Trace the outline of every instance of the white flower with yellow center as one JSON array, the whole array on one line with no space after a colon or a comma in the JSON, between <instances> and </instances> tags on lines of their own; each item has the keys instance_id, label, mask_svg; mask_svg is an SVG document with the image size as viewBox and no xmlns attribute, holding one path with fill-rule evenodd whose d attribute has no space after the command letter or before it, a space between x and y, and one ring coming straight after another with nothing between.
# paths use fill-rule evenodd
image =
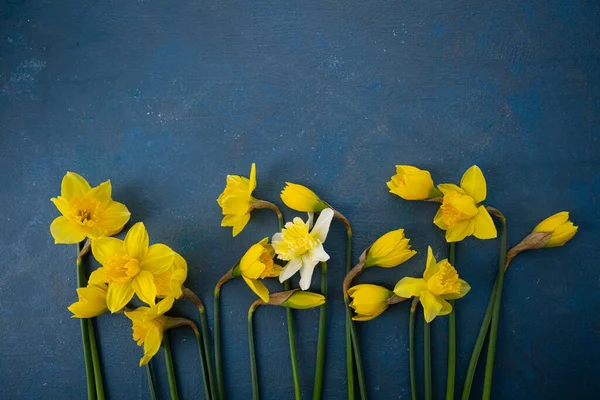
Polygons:
<instances>
[{"instance_id":1,"label":"white flower with yellow center","mask_svg":"<svg viewBox=\"0 0 600 400\"><path fill-rule=\"evenodd\" d=\"M273 234L272 243L273 247L279 259L289 261L279 276L280 283L292 277L296 272L300 271L300 289L307 290L310 285L313 272L315 267L319 262L323 262L329 260L329 255L324 251L323 244L326 239L333 216L335 212L330 208L326 208L320 214L313 228L312 225L313 215L309 212L309 217L306 223L300 218L294 218L293 222L288 222L280 233Z\"/></svg>"}]
</instances>

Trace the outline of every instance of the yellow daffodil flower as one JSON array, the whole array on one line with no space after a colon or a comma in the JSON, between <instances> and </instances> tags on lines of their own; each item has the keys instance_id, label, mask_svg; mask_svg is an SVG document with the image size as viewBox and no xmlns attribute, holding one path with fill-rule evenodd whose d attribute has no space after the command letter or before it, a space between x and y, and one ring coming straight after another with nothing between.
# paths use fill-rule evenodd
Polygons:
<instances>
[{"instance_id":1,"label":"yellow daffodil flower","mask_svg":"<svg viewBox=\"0 0 600 400\"><path fill-rule=\"evenodd\" d=\"M124 240L113 238L100 238L92 241L92 252L95 258L102 266L97 273L108 284L107 303L110 312L116 312L120 310L137 294L139 298L147 304L154 305L157 294L157 288L153 277L167 271L173 263L175 252L164 244L154 244L150 246L148 234L143 223L138 222L128 232Z\"/></svg>"},{"instance_id":2,"label":"yellow daffodil flower","mask_svg":"<svg viewBox=\"0 0 600 400\"><path fill-rule=\"evenodd\" d=\"M286 186L281 193L281 198L285 205L291 209L302 212L320 212L329 206L323 201L310 189L302 185L286 182Z\"/></svg>"},{"instance_id":3,"label":"yellow daffodil flower","mask_svg":"<svg viewBox=\"0 0 600 400\"><path fill-rule=\"evenodd\" d=\"M233 270L233 276L241 276L252 291L260 297L265 302L269 302L269 291L260 279L279 276L282 270L282 267L274 263L273 259L275 252L272 246L268 242L268 238L265 238L258 243L250 247L241 259L239 265Z\"/></svg>"},{"instance_id":4,"label":"yellow daffodil flower","mask_svg":"<svg viewBox=\"0 0 600 400\"><path fill-rule=\"evenodd\" d=\"M285 300L280 304L281 306L296 309L308 309L318 307L324 304L326 301L325 297L321 294L311 292L297 291L292 294Z\"/></svg>"},{"instance_id":5,"label":"yellow daffodil flower","mask_svg":"<svg viewBox=\"0 0 600 400\"><path fill-rule=\"evenodd\" d=\"M99 282L96 284L88 283L87 287L77 288L78 301L69 306L67 309L73 313L72 318L91 318L102 314L108 311L108 308L106 303L107 289L107 285L103 282Z\"/></svg>"},{"instance_id":6,"label":"yellow daffodil flower","mask_svg":"<svg viewBox=\"0 0 600 400\"><path fill-rule=\"evenodd\" d=\"M406 200L424 200L436 197L441 197L441 195L435 187L429 171L419 169L413 166L403 165L396 165L396 175L392 176L390 181L386 183L391 192Z\"/></svg>"},{"instance_id":7,"label":"yellow daffodil flower","mask_svg":"<svg viewBox=\"0 0 600 400\"><path fill-rule=\"evenodd\" d=\"M411 250L409 243L409 239L405 237L403 228L386 233L374 242L367 252L366 260L364 268L375 266L390 268L400 265L415 255L417 251Z\"/></svg>"},{"instance_id":8,"label":"yellow daffodil flower","mask_svg":"<svg viewBox=\"0 0 600 400\"><path fill-rule=\"evenodd\" d=\"M485 206L478 204L485 200L487 192L485 179L480 169L476 166L472 166L464 173L459 186L452 184L441 184L437 186L443 194L443 201L441 206L434 218L434 223L441 229L446 230L446 242L452 242L462 241L465 237L472 235L480 239L491 239L497 237L497 230Z\"/></svg>"},{"instance_id":9,"label":"yellow daffodil flower","mask_svg":"<svg viewBox=\"0 0 600 400\"><path fill-rule=\"evenodd\" d=\"M127 223L130 217L130 213L124 205L111 199L112 189L110 179L93 188L88 183L84 178L73 172L67 172L62 181L61 188L61 195L51 200L62 215L54 220L49 228L56 244L68 244L79 243L87 237L94 238L114 235L122 230L123 226Z\"/></svg>"},{"instance_id":10,"label":"yellow daffodil flower","mask_svg":"<svg viewBox=\"0 0 600 400\"><path fill-rule=\"evenodd\" d=\"M465 281L460 279L456 269L445 259L437 263L432 251L431 247L429 247L426 268L422 278L414 278L406 277L401 279L395 286L393 291L398 297L409 298L414 296L419 297L419 300L423 307L425 319L427 323L431 322L437 316L449 314L452 310L452 306L446 300L460 299L470 291L470 285Z\"/></svg>"},{"instance_id":11,"label":"yellow daffodil flower","mask_svg":"<svg viewBox=\"0 0 600 400\"><path fill-rule=\"evenodd\" d=\"M390 303L387 301L394 296L394 293L386 288L378 285L370 284L360 284L350 288L348 291L349 296L353 299L350 305L354 310L356 314L352 319L359 321L367 321L375 318L385 311L388 307Z\"/></svg>"},{"instance_id":12,"label":"yellow daffodil flower","mask_svg":"<svg viewBox=\"0 0 600 400\"><path fill-rule=\"evenodd\" d=\"M150 360L158 351L162 342L164 332L168 327L169 318L163 315L172 307L174 301L174 297L167 297L151 307L140 307L133 311L124 313L132 322L133 338L137 343L138 346L144 345L144 354L139 363L140 366L146 365Z\"/></svg>"},{"instance_id":13,"label":"yellow daffodil flower","mask_svg":"<svg viewBox=\"0 0 600 400\"><path fill-rule=\"evenodd\" d=\"M157 290L156 297L162 298L171 296L178 300L183 294L182 287L187 277L188 268L186 260L178 253L174 252L174 258L171 267L164 273L154 275L154 281Z\"/></svg>"},{"instance_id":14,"label":"yellow daffodil flower","mask_svg":"<svg viewBox=\"0 0 600 400\"><path fill-rule=\"evenodd\" d=\"M250 213L252 209L252 204L257 200L251 196L257 184L256 177L256 167L254 162L251 167L250 178L237 175L227 175L226 186L224 190L218 198L217 202L222 209L223 217L221 224L224 227L233 227L232 233L235 238L244 228L250 219Z\"/></svg>"},{"instance_id":15,"label":"yellow daffodil flower","mask_svg":"<svg viewBox=\"0 0 600 400\"><path fill-rule=\"evenodd\" d=\"M540 223L534 228L533 232L552 232L552 234L544 246L545 248L562 246L575 235L578 229L569 219L569 212L560 212L547 218Z\"/></svg>"},{"instance_id":16,"label":"yellow daffodil flower","mask_svg":"<svg viewBox=\"0 0 600 400\"><path fill-rule=\"evenodd\" d=\"M312 214L309 212L309 218L306 223L299 218L294 218L293 222L288 222L280 233L273 234L272 244L279 259L289 261L279 276L280 283L286 280L300 270L300 288L305 291L309 288L314 269L318 262L327 261L330 256L324 251L323 244L326 239L334 213L331 208L326 208L320 214L312 230Z\"/></svg>"}]
</instances>

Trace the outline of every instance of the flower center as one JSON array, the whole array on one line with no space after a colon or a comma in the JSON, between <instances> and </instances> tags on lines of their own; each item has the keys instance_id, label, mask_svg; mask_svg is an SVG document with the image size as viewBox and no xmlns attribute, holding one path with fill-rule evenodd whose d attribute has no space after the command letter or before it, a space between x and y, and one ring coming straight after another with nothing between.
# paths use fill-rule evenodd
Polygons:
<instances>
[{"instance_id":1,"label":"flower center","mask_svg":"<svg viewBox=\"0 0 600 400\"><path fill-rule=\"evenodd\" d=\"M469 219L476 215L477 211L475 201L470 196L461 194L456 192L450 192L445 195L441 206L442 214L442 218L445 224L451 226L463 220ZM474 213L465 213L465 209L469 211L474 211ZM460 204L462 206L460 209L456 206Z\"/></svg>"},{"instance_id":2,"label":"flower center","mask_svg":"<svg viewBox=\"0 0 600 400\"><path fill-rule=\"evenodd\" d=\"M85 198L80 199L73 199L71 205L72 214L75 221L80 224L88 227L96 225L95 212L97 208L97 204L89 199Z\"/></svg>"},{"instance_id":3,"label":"flower center","mask_svg":"<svg viewBox=\"0 0 600 400\"><path fill-rule=\"evenodd\" d=\"M120 255L112 257L104 266L108 283L125 283L131 281L140 271L139 262L138 260L127 255Z\"/></svg>"},{"instance_id":4,"label":"flower center","mask_svg":"<svg viewBox=\"0 0 600 400\"><path fill-rule=\"evenodd\" d=\"M429 291L430 291L436 295L452 294L456 294L460 293L461 285L457 271L448 261L442 261L438 270L427 282Z\"/></svg>"},{"instance_id":5,"label":"flower center","mask_svg":"<svg viewBox=\"0 0 600 400\"><path fill-rule=\"evenodd\" d=\"M309 233L309 229L305 222L296 217L292 223L287 223L285 227L282 231L282 240L272 244L280 259L288 261L298 257L302 255L315 247L320 243Z\"/></svg>"},{"instance_id":6,"label":"flower center","mask_svg":"<svg viewBox=\"0 0 600 400\"><path fill-rule=\"evenodd\" d=\"M264 249L260 256L258 260L260 263L264 264L265 268L264 269L260 275L260 278L263 279L267 277L270 277L273 269L274 264L271 253L266 249Z\"/></svg>"}]
</instances>

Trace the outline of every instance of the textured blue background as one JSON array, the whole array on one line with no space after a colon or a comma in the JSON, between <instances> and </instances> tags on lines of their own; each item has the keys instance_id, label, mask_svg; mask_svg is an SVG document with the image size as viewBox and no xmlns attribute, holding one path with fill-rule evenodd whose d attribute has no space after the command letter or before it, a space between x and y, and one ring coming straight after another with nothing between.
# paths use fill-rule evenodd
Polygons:
<instances>
[{"instance_id":1,"label":"textured blue background","mask_svg":"<svg viewBox=\"0 0 600 400\"><path fill-rule=\"evenodd\" d=\"M600 4L594 1L366 1L102 1L3 1L0 10L0 255L0 398L84 398L85 386L79 326L65 308L75 300L74 246L54 245L48 227L58 213L48 198L58 195L64 171L78 171L94 185L110 177L116 198L132 210L132 222L145 221L153 241L167 243L189 260L189 284L212 310L212 289L219 278L252 243L276 230L275 218L268 210L256 211L247 229L236 239L223 227L216 200L228 173L248 174L251 161L258 164L257 197L281 203L277 196L285 181L307 184L348 217L355 228L355 257L380 234L403 226L419 254L399 269L368 271L359 280L392 286L401 276L417 276L423 269L427 244L440 256L446 252L441 232L431 224L436 205L402 200L387 193L385 184L399 163L430 169L436 182L457 181L471 164L480 164L488 180L488 201L507 215L509 245L515 245L540 220L557 211L569 210L581 231L565 248L526 253L517 259L507 275L494 384L495 399L597 399L600 349L599 240ZM395 399L409 396L407 348L408 304L393 307L377 320L359 325L371 399ZM457 260L460 273L474 288L458 305L458 378L461 383L495 275L498 242L469 239L459 245ZM147 399L145 371L137 367L141 351L132 340L126 317L104 315L97 320L107 391L112 399ZM233 400L250 398L246 311L254 296L240 280L225 285L223 297L227 390ZM292 397L284 309L264 308L257 313L258 352L262 394L272 400ZM332 254L325 399L346 397L341 289L345 232L337 222L325 247ZM203 397L195 344L191 332L179 329L172 336L182 399ZM312 391L318 311L296 313L302 388L307 399ZM436 399L445 391L446 324L442 318L433 325ZM164 397L168 391L161 352L154 362ZM192 305L179 302L174 313L196 318Z\"/></svg>"}]
</instances>

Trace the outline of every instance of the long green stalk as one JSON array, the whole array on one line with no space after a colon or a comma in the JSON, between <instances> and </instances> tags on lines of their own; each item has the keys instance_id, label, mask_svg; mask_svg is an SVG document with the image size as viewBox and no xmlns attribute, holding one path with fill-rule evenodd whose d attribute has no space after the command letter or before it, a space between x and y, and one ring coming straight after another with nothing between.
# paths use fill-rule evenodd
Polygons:
<instances>
[{"instance_id":1,"label":"long green stalk","mask_svg":"<svg viewBox=\"0 0 600 400\"><path fill-rule=\"evenodd\" d=\"M345 334L346 342L346 352L347 374L348 396L348 400L355 400L355 389L354 368L353 351L350 325L352 324L351 313L347 312L346 315ZM347 228L346 262L346 273L348 273L352 267L352 231L349 225Z\"/></svg>"},{"instance_id":2,"label":"long green stalk","mask_svg":"<svg viewBox=\"0 0 600 400\"><path fill-rule=\"evenodd\" d=\"M93 320L91 318L87 320L89 333L90 347L92 359L93 368L94 372L94 379L96 391L97 400L104 400L105 398L103 384L102 371L98 351L95 335L93 324Z\"/></svg>"},{"instance_id":3,"label":"long green stalk","mask_svg":"<svg viewBox=\"0 0 600 400\"><path fill-rule=\"evenodd\" d=\"M165 362L167 371L169 385L170 395L172 400L177 400L179 399L174 368L172 357L170 344L168 335L168 331L165 331L163 338L163 346L165 358Z\"/></svg>"},{"instance_id":4,"label":"long green stalk","mask_svg":"<svg viewBox=\"0 0 600 400\"><path fill-rule=\"evenodd\" d=\"M150 395L152 400L156 400L157 399L154 385L154 380L150 362L146 364L146 370Z\"/></svg>"},{"instance_id":5,"label":"long green stalk","mask_svg":"<svg viewBox=\"0 0 600 400\"><path fill-rule=\"evenodd\" d=\"M252 390L252 396L253 400L259 400L259 393L258 376L256 360L255 345L254 341L253 322L253 315L255 308L255 303L250 308L248 312L248 333L249 341L250 363L251 370Z\"/></svg>"},{"instance_id":6,"label":"long green stalk","mask_svg":"<svg viewBox=\"0 0 600 400\"><path fill-rule=\"evenodd\" d=\"M470 396L470 393L478 361L488 332L492 317L492 314L498 281L497 280L491 292L489 301L477 339L472 353L465 380L461 400L468 400Z\"/></svg>"},{"instance_id":7,"label":"long green stalk","mask_svg":"<svg viewBox=\"0 0 600 400\"><path fill-rule=\"evenodd\" d=\"M432 384L431 361L431 351L430 328L430 323L424 322L424 363L425 397L426 400L432 400Z\"/></svg>"},{"instance_id":8,"label":"long green stalk","mask_svg":"<svg viewBox=\"0 0 600 400\"><path fill-rule=\"evenodd\" d=\"M411 306L410 310L409 323L409 360L410 372L411 392L411 396L412 400L417 400L416 370L415 367L415 347L414 343L415 341L415 315L417 306L419 302L419 298L414 296Z\"/></svg>"},{"instance_id":9,"label":"long green stalk","mask_svg":"<svg viewBox=\"0 0 600 400\"><path fill-rule=\"evenodd\" d=\"M213 400L219 400L218 390L216 386L212 362L212 355L210 343L210 335L208 323L205 309L204 308L200 309L199 308L203 343L206 368L207 368L206 373L208 376L210 388L211 396Z\"/></svg>"},{"instance_id":10,"label":"long green stalk","mask_svg":"<svg viewBox=\"0 0 600 400\"><path fill-rule=\"evenodd\" d=\"M286 307L287 320L288 328L288 335L291 361L292 365L292 370L294 385L295 400L301 400L301 392L300 387L298 366L296 350L295 339L295 334L293 321L293 317L291 308ZM289 279L284 282L284 290L289 291L291 287L290 285L290 281Z\"/></svg>"},{"instance_id":11,"label":"long green stalk","mask_svg":"<svg viewBox=\"0 0 600 400\"><path fill-rule=\"evenodd\" d=\"M489 339L483 390L483 399L487 400L491 398L492 379L496 346L498 333L501 299L502 294L505 269L506 251L506 239L507 235L506 230L506 218L500 218L501 230L501 238L500 247L499 266L497 280L497 285L492 314L491 327Z\"/></svg>"},{"instance_id":12,"label":"long green stalk","mask_svg":"<svg viewBox=\"0 0 600 400\"><path fill-rule=\"evenodd\" d=\"M207 369L205 363L206 362L205 357L204 344L203 346L202 338L203 334L201 335L197 328L193 328L196 339L199 352L201 372L202 372L202 376L205 392L205 398L208 400L215 398L211 396L210 389L212 389L209 383L207 376Z\"/></svg>"},{"instance_id":13,"label":"long green stalk","mask_svg":"<svg viewBox=\"0 0 600 400\"><path fill-rule=\"evenodd\" d=\"M80 322L83 346L86 375L88 399L92 400L96 398L96 392L94 376L93 362L91 352L88 320L81 317ZM83 261L80 253L82 249L82 243L77 243L77 275L78 287L86 287L86 282L85 271Z\"/></svg>"},{"instance_id":14,"label":"long green stalk","mask_svg":"<svg viewBox=\"0 0 600 400\"><path fill-rule=\"evenodd\" d=\"M317 350L317 354L313 395L313 400L317 400L321 399L323 386L324 372L325 361L326 341L327 309L326 310L327 303L320 306L319 327ZM327 262L321 262L321 292L324 297L327 298Z\"/></svg>"},{"instance_id":15,"label":"long green stalk","mask_svg":"<svg viewBox=\"0 0 600 400\"><path fill-rule=\"evenodd\" d=\"M456 331L455 304L454 300L449 300L450 305L452 306L452 310L448 317L449 326L448 329L448 362L447 377L446 400L453 400L455 392L456 344ZM448 260L455 268L455 243L451 242L449 245L449 255Z\"/></svg>"},{"instance_id":16,"label":"long green stalk","mask_svg":"<svg viewBox=\"0 0 600 400\"><path fill-rule=\"evenodd\" d=\"M354 360L356 364L356 370L358 378L359 385L359 389L361 396L361 400L367 400L367 396L366 385L365 381L364 374L360 352L360 347L354 323L351 318L351 311L349 306L349 302L348 298L345 298L346 307L347 321L349 320L349 324L351 337L354 356Z\"/></svg>"},{"instance_id":17,"label":"long green stalk","mask_svg":"<svg viewBox=\"0 0 600 400\"><path fill-rule=\"evenodd\" d=\"M221 286L216 286L214 292L214 339L215 361L216 376L217 380L219 399L225 399L225 393L223 369L221 344L220 313L220 296Z\"/></svg>"}]
</instances>

